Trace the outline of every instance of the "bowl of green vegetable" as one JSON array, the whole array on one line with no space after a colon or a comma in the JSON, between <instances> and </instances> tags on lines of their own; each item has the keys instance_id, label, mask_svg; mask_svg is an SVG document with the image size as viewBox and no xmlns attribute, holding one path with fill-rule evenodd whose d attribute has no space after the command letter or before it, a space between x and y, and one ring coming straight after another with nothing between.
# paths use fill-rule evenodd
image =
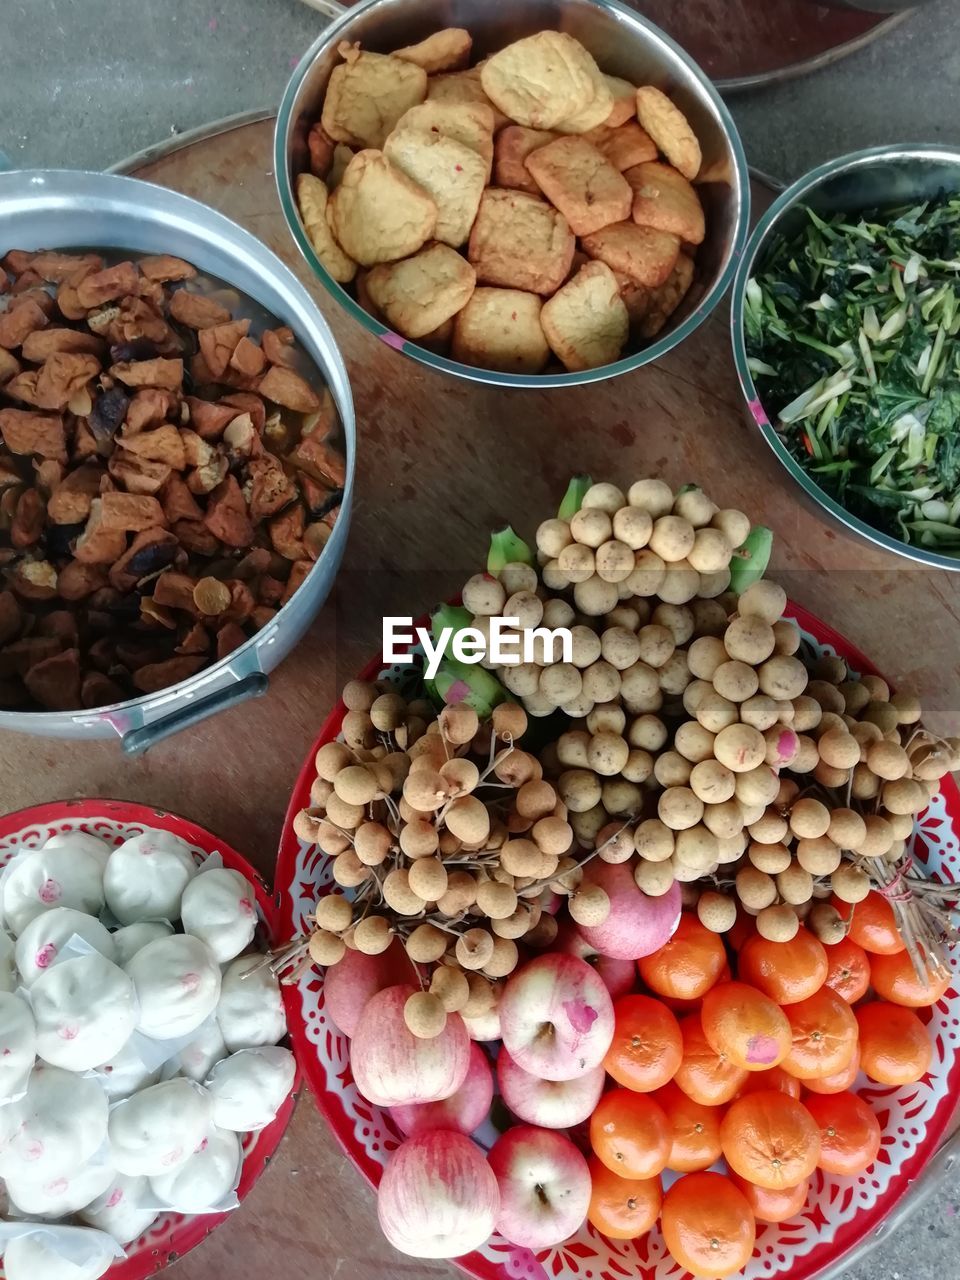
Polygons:
<instances>
[{"instance_id":1,"label":"bowl of green vegetable","mask_svg":"<svg viewBox=\"0 0 960 1280\"><path fill-rule=\"evenodd\" d=\"M783 193L760 220L749 241L735 279L732 304L732 336L736 368L751 419L789 473L810 498L847 527L888 550L932 567L960 570L960 151L945 146L878 147L835 159L806 174Z\"/></svg>"}]
</instances>

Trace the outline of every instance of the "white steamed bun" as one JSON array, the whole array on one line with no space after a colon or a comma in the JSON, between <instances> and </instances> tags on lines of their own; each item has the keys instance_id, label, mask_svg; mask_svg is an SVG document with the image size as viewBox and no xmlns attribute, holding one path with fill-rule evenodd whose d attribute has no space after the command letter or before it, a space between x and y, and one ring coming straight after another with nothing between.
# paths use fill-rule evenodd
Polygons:
<instances>
[{"instance_id":1,"label":"white steamed bun","mask_svg":"<svg viewBox=\"0 0 960 1280\"><path fill-rule=\"evenodd\" d=\"M138 1009L134 984L124 971L97 952L73 959L66 960L46 971L34 981L30 991L37 1027L37 1054L47 1062L77 1073L92 1068L119 1051L130 1037L137 1022Z\"/></svg>"},{"instance_id":2,"label":"white steamed bun","mask_svg":"<svg viewBox=\"0 0 960 1280\"><path fill-rule=\"evenodd\" d=\"M182 893L181 916L184 931L205 941L220 964L226 963L240 954L253 938L256 926L256 901L253 887L239 872L225 868L213 868L194 877Z\"/></svg>"},{"instance_id":3,"label":"white steamed bun","mask_svg":"<svg viewBox=\"0 0 960 1280\"><path fill-rule=\"evenodd\" d=\"M217 1062L226 1057L228 1051L218 1024L214 1018L210 1018L201 1028L196 1037L164 1065L163 1071L165 1076L180 1074L199 1083L203 1083Z\"/></svg>"},{"instance_id":4,"label":"white steamed bun","mask_svg":"<svg viewBox=\"0 0 960 1280\"><path fill-rule=\"evenodd\" d=\"M156 1039L169 1039L191 1035L216 1008L221 986L221 972L212 954L203 942L188 935L173 935L149 943L134 955L126 967L126 972L134 983L140 1007L139 1031Z\"/></svg>"},{"instance_id":5,"label":"white steamed bun","mask_svg":"<svg viewBox=\"0 0 960 1280\"><path fill-rule=\"evenodd\" d=\"M227 1047L232 1052L245 1048L276 1044L286 1034L286 1021L279 983L260 953L251 953L237 958L224 970L220 1000L217 1009L217 1019Z\"/></svg>"},{"instance_id":6,"label":"white steamed bun","mask_svg":"<svg viewBox=\"0 0 960 1280\"><path fill-rule=\"evenodd\" d=\"M157 1210L150 1205L156 1200L144 1175L134 1175L116 1174L110 1184L101 1195L81 1211L80 1217L90 1225L109 1234L123 1246L140 1237L157 1216Z\"/></svg>"},{"instance_id":7,"label":"white steamed bun","mask_svg":"<svg viewBox=\"0 0 960 1280\"><path fill-rule=\"evenodd\" d=\"M6 1280L96 1280L107 1271L116 1258L116 1246L109 1237L88 1228L58 1226L53 1228L38 1225L37 1230L29 1234L19 1235L9 1241L3 1255L3 1263ZM69 1257L62 1250L61 1241L69 1240Z\"/></svg>"},{"instance_id":8,"label":"white steamed bun","mask_svg":"<svg viewBox=\"0 0 960 1280\"><path fill-rule=\"evenodd\" d=\"M41 1183L19 1176L6 1178L7 1193L12 1204L22 1216L30 1218L36 1217L51 1218L63 1217L76 1212L101 1195L114 1179L115 1171L107 1165L88 1164L70 1177L62 1177Z\"/></svg>"},{"instance_id":9,"label":"white steamed bun","mask_svg":"<svg viewBox=\"0 0 960 1280\"><path fill-rule=\"evenodd\" d=\"M214 1127L201 1143L199 1149L178 1169L150 1178L150 1185L158 1200L179 1212L189 1214L206 1212L220 1205L226 1196L236 1188L242 1157L240 1141L236 1133L222 1130Z\"/></svg>"},{"instance_id":10,"label":"white steamed bun","mask_svg":"<svg viewBox=\"0 0 960 1280\"><path fill-rule=\"evenodd\" d=\"M26 1002L13 993L1 992L0 997L0 1106L19 1097L24 1093L35 1061L37 1036L34 1016Z\"/></svg>"},{"instance_id":11,"label":"white steamed bun","mask_svg":"<svg viewBox=\"0 0 960 1280\"><path fill-rule=\"evenodd\" d=\"M195 1082L180 1078L152 1086L117 1104L109 1115L109 1133L112 1162L120 1173L152 1176L171 1171L186 1162L204 1139L212 1122L212 1104L208 1092Z\"/></svg>"},{"instance_id":12,"label":"white steamed bun","mask_svg":"<svg viewBox=\"0 0 960 1280\"><path fill-rule=\"evenodd\" d=\"M15 991L19 983L15 962L15 942L5 930L0 929L0 991L11 992Z\"/></svg>"},{"instance_id":13,"label":"white steamed bun","mask_svg":"<svg viewBox=\"0 0 960 1280\"><path fill-rule=\"evenodd\" d=\"M0 1109L0 1177L26 1177L39 1182L49 1182L60 1177L71 1177L81 1169L100 1148L107 1134L108 1105L106 1096L97 1081L51 1066L39 1065L32 1072L24 1098Z\"/></svg>"},{"instance_id":14,"label":"white steamed bun","mask_svg":"<svg viewBox=\"0 0 960 1280\"><path fill-rule=\"evenodd\" d=\"M271 1122L292 1087L296 1071L294 1056L288 1049L274 1045L241 1050L218 1062L205 1083L213 1101L213 1121L219 1127L241 1132L260 1130Z\"/></svg>"},{"instance_id":15,"label":"white steamed bun","mask_svg":"<svg viewBox=\"0 0 960 1280\"><path fill-rule=\"evenodd\" d=\"M116 952L116 963L124 968L136 953L149 943L160 938L171 936L174 932L173 926L164 921L142 921L119 928L111 935L113 940Z\"/></svg>"},{"instance_id":16,"label":"white steamed bun","mask_svg":"<svg viewBox=\"0 0 960 1280\"><path fill-rule=\"evenodd\" d=\"M111 1102L121 1100L157 1082L160 1076L160 1070L145 1063L138 1044L140 1037L133 1035L122 1048L107 1061L94 1068L94 1076L101 1084Z\"/></svg>"},{"instance_id":17,"label":"white steamed bun","mask_svg":"<svg viewBox=\"0 0 960 1280\"><path fill-rule=\"evenodd\" d=\"M103 924L92 915L85 914L68 907L59 907L36 916L23 931L17 941L15 950L17 967L25 985L29 986L44 972L58 962L58 957L73 935L78 935L97 952L111 962L116 961L116 948L112 936Z\"/></svg>"},{"instance_id":18,"label":"white steamed bun","mask_svg":"<svg viewBox=\"0 0 960 1280\"><path fill-rule=\"evenodd\" d=\"M150 830L125 842L114 850L109 858L103 880L106 903L117 920L124 925L141 921L161 919L173 920L179 917L182 892L198 870L190 846L177 836L165 831Z\"/></svg>"},{"instance_id":19,"label":"white steamed bun","mask_svg":"<svg viewBox=\"0 0 960 1280\"><path fill-rule=\"evenodd\" d=\"M89 853L67 847L31 851L18 857L10 866L3 880L2 889L3 914L9 929L18 936L38 914L66 906L97 917L104 906L103 872L97 859Z\"/></svg>"},{"instance_id":20,"label":"white steamed bun","mask_svg":"<svg viewBox=\"0 0 960 1280\"><path fill-rule=\"evenodd\" d=\"M60 832L46 841L43 847L45 850L65 848L83 852L95 858L104 871L112 849L105 841L87 832L79 830Z\"/></svg>"}]
</instances>

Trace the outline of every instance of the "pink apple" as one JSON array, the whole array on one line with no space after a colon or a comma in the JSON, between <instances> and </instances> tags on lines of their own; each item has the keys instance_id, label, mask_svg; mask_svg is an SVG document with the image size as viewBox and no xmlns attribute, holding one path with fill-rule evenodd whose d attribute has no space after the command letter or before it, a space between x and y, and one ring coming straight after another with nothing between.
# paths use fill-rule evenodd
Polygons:
<instances>
[{"instance_id":1,"label":"pink apple","mask_svg":"<svg viewBox=\"0 0 960 1280\"><path fill-rule=\"evenodd\" d=\"M614 1001L633 990L637 976L634 961L602 955L583 935L570 919L561 922L557 938L553 944L553 950L579 957L591 965L606 985Z\"/></svg>"},{"instance_id":2,"label":"pink apple","mask_svg":"<svg viewBox=\"0 0 960 1280\"><path fill-rule=\"evenodd\" d=\"M493 1042L501 1039L501 1027L498 1007L494 1006L484 1013L473 1016L460 1015L472 1040L480 1042Z\"/></svg>"},{"instance_id":3,"label":"pink apple","mask_svg":"<svg viewBox=\"0 0 960 1280\"><path fill-rule=\"evenodd\" d=\"M603 924L591 927L577 926L583 937L602 954L618 959L637 959L652 954L671 938L679 922L681 907L680 884L675 882L669 891L661 897L649 897L638 888L628 864L610 864L598 859L593 861L585 871L584 882L598 885L606 891L610 900L610 912Z\"/></svg>"},{"instance_id":4,"label":"pink apple","mask_svg":"<svg viewBox=\"0 0 960 1280\"><path fill-rule=\"evenodd\" d=\"M493 1074L486 1056L476 1043L471 1042L469 1049L469 1063L467 1075L462 1086L453 1094L441 1101L390 1107L390 1114L404 1136L412 1136L435 1129L456 1130L469 1135L488 1117L493 1097Z\"/></svg>"},{"instance_id":5,"label":"pink apple","mask_svg":"<svg viewBox=\"0 0 960 1280\"><path fill-rule=\"evenodd\" d=\"M479 1147L459 1132L435 1130L409 1138L392 1154L378 1188L378 1218L385 1237L395 1248L411 1256L426 1258L457 1258L482 1246L494 1229L499 1203L497 1180Z\"/></svg>"},{"instance_id":6,"label":"pink apple","mask_svg":"<svg viewBox=\"0 0 960 1280\"><path fill-rule=\"evenodd\" d=\"M558 1081L545 1080L519 1067L503 1047L497 1059L497 1076L500 1092L505 1104L520 1120L549 1129L569 1129L586 1120L591 1116L602 1094L605 1081L605 1069L601 1064L574 1080Z\"/></svg>"},{"instance_id":7,"label":"pink apple","mask_svg":"<svg viewBox=\"0 0 960 1280\"><path fill-rule=\"evenodd\" d=\"M386 987L399 983L416 983L416 977L411 963L400 941L396 938L387 951L378 956L370 956L357 951L347 950L341 960L324 971L323 992L325 1009L337 1028L348 1037L353 1037L363 1008L372 996Z\"/></svg>"},{"instance_id":8,"label":"pink apple","mask_svg":"<svg viewBox=\"0 0 960 1280\"><path fill-rule=\"evenodd\" d=\"M547 953L529 962L512 975L505 986L499 1006L503 1045L517 1064L530 1073L546 1080L572 1080L584 1075L601 1063L612 1041L614 1026L613 1004L608 990L597 974L583 959L558 953Z\"/></svg>"},{"instance_id":9,"label":"pink apple","mask_svg":"<svg viewBox=\"0 0 960 1280\"><path fill-rule=\"evenodd\" d=\"M462 1086L468 1072L470 1040L459 1014L448 1014L444 1031L431 1039L420 1039L407 1028L403 1014L405 1002L414 989L409 985L387 987L372 997L362 1011L350 1048L350 1059L354 1080L361 1094L371 1103L387 1107L410 1103L436 1102L449 1097Z\"/></svg>"},{"instance_id":10,"label":"pink apple","mask_svg":"<svg viewBox=\"0 0 960 1280\"><path fill-rule=\"evenodd\" d=\"M489 1152L489 1162L499 1186L500 1207L496 1222L497 1229L509 1242L535 1250L558 1245L575 1233L583 1223L591 1197L591 1180L586 1160L569 1138L554 1131L532 1126L519 1126L504 1133Z\"/></svg>"}]
</instances>

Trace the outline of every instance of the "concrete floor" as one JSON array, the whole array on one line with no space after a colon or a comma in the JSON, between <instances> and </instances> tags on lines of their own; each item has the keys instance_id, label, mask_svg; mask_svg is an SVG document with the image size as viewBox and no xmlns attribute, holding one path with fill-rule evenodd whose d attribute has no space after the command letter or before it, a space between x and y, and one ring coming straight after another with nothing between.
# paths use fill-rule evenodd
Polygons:
<instances>
[{"instance_id":1,"label":"concrete floor","mask_svg":"<svg viewBox=\"0 0 960 1280\"><path fill-rule=\"evenodd\" d=\"M112 164L146 145L229 114L276 103L294 64L321 29L323 18L299 0L168 0L141 5L125 0L3 0L4 38L0 39L0 145L17 167L71 166L95 169ZM883 40L842 63L801 80L734 99L731 103L752 164L786 179L833 155L867 145L898 140L960 143L960 120L955 109L960 83L960 25L956 0L934 0ZM845 1271L846 1280L953 1280L960 1277L957 1180L953 1178L901 1229L860 1264Z\"/></svg>"}]
</instances>

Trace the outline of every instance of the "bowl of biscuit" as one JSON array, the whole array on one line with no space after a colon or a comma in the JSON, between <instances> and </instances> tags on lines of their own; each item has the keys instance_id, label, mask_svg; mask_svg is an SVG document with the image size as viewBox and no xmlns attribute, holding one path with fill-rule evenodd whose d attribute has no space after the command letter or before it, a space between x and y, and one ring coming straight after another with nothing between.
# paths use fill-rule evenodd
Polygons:
<instances>
[{"instance_id":1,"label":"bowl of biscuit","mask_svg":"<svg viewBox=\"0 0 960 1280\"><path fill-rule=\"evenodd\" d=\"M301 59L280 105L275 142L275 170L285 221L312 271L338 304L380 340L421 364L467 380L511 387L556 387L602 380L652 363L690 335L711 313L730 283L748 231L749 189L745 155L734 124L705 74L660 29L615 0L518 0L499 6L472 0L364 0L332 24Z\"/></svg>"}]
</instances>

